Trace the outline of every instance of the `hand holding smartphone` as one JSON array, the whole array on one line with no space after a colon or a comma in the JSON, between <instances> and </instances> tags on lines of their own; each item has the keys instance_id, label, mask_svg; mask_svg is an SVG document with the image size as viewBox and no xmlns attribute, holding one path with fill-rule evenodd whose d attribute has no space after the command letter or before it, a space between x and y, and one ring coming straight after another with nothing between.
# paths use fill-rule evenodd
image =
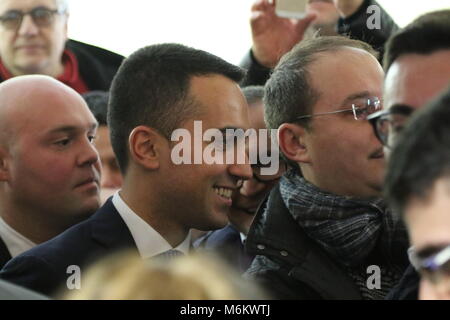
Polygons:
<instances>
[{"instance_id":1,"label":"hand holding smartphone","mask_svg":"<svg viewBox=\"0 0 450 320\"><path fill-rule=\"evenodd\" d=\"M276 14L281 17L286 18L301 19L306 16L306 7L308 3L308 0L276 0L275 9Z\"/></svg>"}]
</instances>

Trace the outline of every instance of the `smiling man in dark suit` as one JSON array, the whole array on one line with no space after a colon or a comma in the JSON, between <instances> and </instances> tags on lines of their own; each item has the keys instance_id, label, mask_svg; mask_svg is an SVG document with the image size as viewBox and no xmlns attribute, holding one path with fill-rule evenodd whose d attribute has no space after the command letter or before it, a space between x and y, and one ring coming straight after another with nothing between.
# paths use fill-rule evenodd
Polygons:
<instances>
[{"instance_id":1,"label":"smiling man in dark suit","mask_svg":"<svg viewBox=\"0 0 450 320\"><path fill-rule=\"evenodd\" d=\"M86 221L70 229L58 237L19 256L6 265L0 274L2 278L43 293L51 293L66 282L71 276L70 271L81 267L81 277L86 264L104 254L122 247L135 247L143 259L172 252L188 253L190 249L190 229L210 230L224 227L228 221L227 214L230 209L232 191L238 188L239 181L251 178L252 172L247 157L241 165L239 161L208 164L175 164L173 150L177 144L171 139L176 128L194 135L197 121L201 121L203 133L209 129L249 129L247 104L237 83L243 77L242 70L209 53L175 44L161 44L147 47L137 51L126 60L119 70L112 85L108 119L111 135L111 142L124 178L122 188L99 211ZM236 147L229 149L227 143L224 148L217 148L216 156L225 158L231 152L235 155ZM224 140L214 141L220 147ZM191 155L197 150L192 147Z\"/></svg>"}]
</instances>

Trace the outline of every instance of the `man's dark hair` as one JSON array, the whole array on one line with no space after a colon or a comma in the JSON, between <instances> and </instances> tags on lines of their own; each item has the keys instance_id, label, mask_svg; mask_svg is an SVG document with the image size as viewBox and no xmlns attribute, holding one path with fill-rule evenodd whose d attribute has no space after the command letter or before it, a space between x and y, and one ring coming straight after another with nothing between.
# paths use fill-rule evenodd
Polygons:
<instances>
[{"instance_id":1,"label":"man's dark hair","mask_svg":"<svg viewBox=\"0 0 450 320\"><path fill-rule=\"evenodd\" d=\"M124 61L113 80L110 92L110 100L108 118L112 146L122 172L125 173L128 163L128 138L132 130L139 125L143 125L153 128L170 140L172 132L179 127L183 122L196 116L199 112L195 98L190 95L190 79L195 76L222 75L236 82L240 81L244 75L243 70L210 53L178 44L159 44L145 47L137 51Z\"/></svg>"},{"instance_id":2,"label":"man's dark hair","mask_svg":"<svg viewBox=\"0 0 450 320\"><path fill-rule=\"evenodd\" d=\"M421 199L426 199L438 178L450 177L450 87L445 93L420 110L416 112L408 125L400 135L390 157L386 176L384 190L387 201L394 211L402 215L409 201L414 198Z\"/></svg>"},{"instance_id":3,"label":"man's dark hair","mask_svg":"<svg viewBox=\"0 0 450 320\"><path fill-rule=\"evenodd\" d=\"M280 125L284 123L297 122L308 128L310 119L306 118L300 122L295 120L298 117L305 115L311 114L313 108L320 96L318 90L312 86L310 73L308 69L310 65L318 59L321 54L341 50L347 47L361 49L366 51L377 58L377 54L369 44L358 40L354 40L340 36L325 36L302 41L289 52L282 57L265 86L265 92L263 101L265 110L265 121L268 129L278 129ZM282 155L285 161L298 172L298 165Z\"/></svg>"},{"instance_id":4,"label":"man's dark hair","mask_svg":"<svg viewBox=\"0 0 450 320\"><path fill-rule=\"evenodd\" d=\"M98 122L100 126L107 126L107 118L108 102L109 96L108 92L102 91L92 91L82 95L88 106L91 111Z\"/></svg>"},{"instance_id":5,"label":"man's dark hair","mask_svg":"<svg viewBox=\"0 0 450 320\"><path fill-rule=\"evenodd\" d=\"M255 103L262 102L262 101L264 94L264 86L248 86L243 88L242 87L242 91L246 100L249 105L251 105Z\"/></svg>"},{"instance_id":6,"label":"man's dark hair","mask_svg":"<svg viewBox=\"0 0 450 320\"><path fill-rule=\"evenodd\" d=\"M416 19L404 28L391 37L386 44L386 49L384 59L384 68L387 72L396 59L405 54L429 54L435 51L446 49L450 49L450 10L442 10L425 14Z\"/></svg>"}]
</instances>

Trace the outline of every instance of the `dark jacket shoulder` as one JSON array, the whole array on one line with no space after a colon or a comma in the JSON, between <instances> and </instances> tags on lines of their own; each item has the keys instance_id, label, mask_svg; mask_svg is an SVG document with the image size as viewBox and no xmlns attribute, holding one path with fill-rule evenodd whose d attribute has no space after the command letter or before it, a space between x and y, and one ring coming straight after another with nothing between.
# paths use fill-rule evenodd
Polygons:
<instances>
[{"instance_id":1,"label":"dark jacket shoulder","mask_svg":"<svg viewBox=\"0 0 450 320\"><path fill-rule=\"evenodd\" d=\"M386 298L388 300L418 300L418 296L420 279L419 275L411 264L406 270L397 286L393 288Z\"/></svg>"},{"instance_id":2,"label":"dark jacket shoulder","mask_svg":"<svg viewBox=\"0 0 450 320\"><path fill-rule=\"evenodd\" d=\"M321 248L311 239L307 235L290 214L281 197L279 184L271 192L265 206L260 206L247 238L246 246L247 252L257 255L245 275L256 279L277 298L282 299L361 299L360 293L353 281L337 263Z\"/></svg>"},{"instance_id":3,"label":"dark jacket shoulder","mask_svg":"<svg viewBox=\"0 0 450 320\"><path fill-rule=\"evenodd\" d=\"M105 91L109 91L110 86L113 79L124 58L123 56L101 48L74 40L68 40L66 44L66 48L73 52L77 58L79 69L81 76L91 91L98 90Z\"/></svg>"},{"instance_id":4,"label":"dark jacket shoulder","mask_svg":"<svg viewBox=\"0 0 450 320\"><path fill-rule=\"evenodd\" d=\"M67 273L69 266L77 266L81 268L88 265L104 255L125 247L135 247L134 241L125 223L113 205L110 199L106 204L97 211L93 216L81 223L70 228L58 236L29 250L9 261L0 272L0 278L47 295L64 285L66 279L71 275Z\"/></svg>"}]
</instances>

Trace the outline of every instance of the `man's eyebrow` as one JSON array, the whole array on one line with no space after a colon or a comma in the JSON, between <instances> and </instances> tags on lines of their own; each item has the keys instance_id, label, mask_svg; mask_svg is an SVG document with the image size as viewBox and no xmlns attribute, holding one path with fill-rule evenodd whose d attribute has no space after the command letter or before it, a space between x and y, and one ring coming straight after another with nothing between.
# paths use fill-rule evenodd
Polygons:
<instances>
[{"instance_id":1,"label":"man's eyebrow","mask_svg":"<svg viewBox=\"0 0 450 320\"><path fill-rule=\"evenodd\" d=\"M83 128L76 126L66 125L68 126L63 126L57 127L53 129L48 132L49 134L60 133L72 133L78 131L83 130ZM88 128L88 131L92 131L98 128L98 124L97 122L92 122Z\"/></svg>"},{"instance_id":2,"label":"man's eyebrow","mask_svg":"<svg viewBox=\"0 0 450 320\"><path fill-rule=\"evenodd\" d=\"M421 248L417 251L417 256L420 258L424 258L428 257L437 253L443 249L450 245L449 243L444 243L440 244L436 244L424 246L425 247Z\"/></svg>"},{"instance_id":3,"label":"man's eyebrow","mask_svg":"<svg viewBox=\"0 0 450 320\"><path fill-rule=\"evenodd\" d=\"M346 106L353 101L357 99L367 98L371 96L372 96L369 91L364 91L362 92L354 93L345 98L341 105L342 106Z\"/></svg>"},{"instance_id":4,"label":"man's eyebrow","mask_svg":"<svg viewBox=\"0 0 450 320\"><path fill-rule=\"evenodd\" d=\"M411 112L414 111L414 108L406 104L396 103L389 107L389 111L390 110L395 113L397 111L410 110Z\"/></svg>"}]
</instances>

